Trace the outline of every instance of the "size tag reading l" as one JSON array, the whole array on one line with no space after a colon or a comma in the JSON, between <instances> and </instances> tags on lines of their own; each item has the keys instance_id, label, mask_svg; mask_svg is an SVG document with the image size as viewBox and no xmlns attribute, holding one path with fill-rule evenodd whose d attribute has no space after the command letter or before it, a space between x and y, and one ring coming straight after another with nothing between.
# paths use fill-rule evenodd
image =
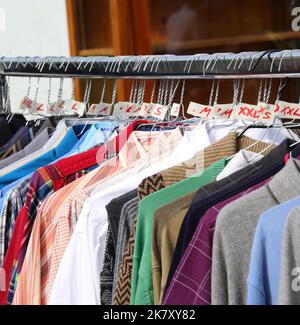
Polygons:
<instances>
[{"instance_id":1,"label":"size tag reading l","mask_svg":"<svg viewBox=\"0 0 300 325\"><path fill-rule=\"evenodd\" d=\"M85 112L86 107L86 103L81 102L72 100L65 100L64 105L63 113L67 115L76 115L83 116Z\"/></svg>"},{"instance_id":2,"label":"size tag reading l","mask_svg":"<svg viewBox=\"0 0 300 325\"><path fill-rule=\"evenodd\" d=\"M98 103L100 104L92 104L89 109L88 114L89 115L97 116L100 115L106 116L110 116L112 112L112 104L102 103Z\"/></svg>"},{"instance_id":3,"label":"size tag reading l","mask_svg":"<svg viewBox=\"0 0 300 325\"><path fill-rule=\"evenodd\" d=\"M234 117L234 111L233 104L215 104L213 108L213 117L217 119L227 119L232 120Z\"/></svg>"},{"instance_id":4,"label":"size tag reading l","mask_svg":"<svg viewBox=\"0 0 300 325\"><path fill-rule=\"evenodd\" d=\"M201 117L205 119L209 119L213 117L213 107L211 106L199 104L194 102L190 102L187 113L194 116L199 117Z\"/></svg>"},{"instance_id":5,"label":"size tag reading l","mask_svg":"<svg viewBox=\"0 0 300 325\"><path fill-rule=\"evenodd\" d=\"M300 103L291 103L283 101L276 101L275 106L275 116L281 119L283 118L290 119L300 119Z\"/></svg>"}]
</instances>

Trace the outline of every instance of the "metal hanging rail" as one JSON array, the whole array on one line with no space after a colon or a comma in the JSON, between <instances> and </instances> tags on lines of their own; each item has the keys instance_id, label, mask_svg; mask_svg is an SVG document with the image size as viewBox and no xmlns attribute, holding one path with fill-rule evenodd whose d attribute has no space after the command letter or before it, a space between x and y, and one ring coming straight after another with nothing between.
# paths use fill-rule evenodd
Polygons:
<instances>
[{"instance_id":1,"label":"metal hanging rail","mask_svg":"<svg viewBox=\"0 0 300 325\"><path fill-rule=\"evenodd\" d=\"M245 52L237 54L229 53L201 54L189 56L162 55L152 56L131 56L109 57L4 57L0 60L0 75L12 76L53 77L91 78L146 79L211 79L258 78L300 78L300 50L285 50L280 52L276 51L254 52Z\"/></svg>"}]
</instances>

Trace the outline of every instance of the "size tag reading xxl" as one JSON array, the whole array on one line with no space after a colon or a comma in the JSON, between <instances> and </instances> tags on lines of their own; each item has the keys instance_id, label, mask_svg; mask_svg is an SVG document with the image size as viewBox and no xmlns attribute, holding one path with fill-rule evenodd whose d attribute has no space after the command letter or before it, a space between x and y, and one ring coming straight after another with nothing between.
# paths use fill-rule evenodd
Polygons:
<instances>
[{"instance_id":1,"label":"size tag reading xxl","mask_svg":"<svg viewBox=\"0 0 300 325\"><path fill-rule=\"evenodd\" d=\"M274 110L272 109L272 105L266 104L268 103L259 102L258 105L254 105L243 103L236 105L235 110L235 118L238 119L253 121L272 121L274 118Z\"/></svg>"},{"instance_id":2,"label":"size tag reading xxl","mask_svg":"<svg viewBox=\"0 0 300 325\"><path fill-rule=\"evenodd\" d=\"M288 119L300 119L300 103L291 103L283 101L276 101L275 106L275 116L281 119L283 118Z\"/></svg>"},{"instance_id":3,"label":"size tag reading xxl","mask_svg":"<svg viewBox=\"0 0 300 325\"><path fill-rule=\"evenodd\" d=\"M234 118L234 111L233 104L215 104L213 108L213 117L217 119L228 119L230 120Z\"/></svg>"},{"instance_id":4,"label":"size tag reading xxl","mask_svg":"<svg viewBox=\"0 0 300 325\"><path fill-rule=\"evenodd\" d=\"M86 103L73 100L65 100L64 105L63 113L67 115L76 115L83 116L85 112L86 108Z\"/></svg>"},{"instance_id":5,"label":"size tag reading xxl","mask_svg":"<svg viewBox=\"0 0 300 325\"><path fill-rule=\"evenodd\" d=\"M199 104L194 102L190 102L187 113L189 114L197 117L201 117L205 119L209 119L213 117L214 113L213 107L211 106Z\"/></svg>"},{"instance_id":6,"label":"size tag reading xxl","mask_svg":"<svg viewBox=\"0 0 300 325\"><path fill-rule=\"evenodd\" d=\"M102 103L98 103L100 104L92 104L89 109L88 114L88 115L97 116L101 115L102 116L110 116L112 112L112 104Z\"/></svg>"}]
</instances>

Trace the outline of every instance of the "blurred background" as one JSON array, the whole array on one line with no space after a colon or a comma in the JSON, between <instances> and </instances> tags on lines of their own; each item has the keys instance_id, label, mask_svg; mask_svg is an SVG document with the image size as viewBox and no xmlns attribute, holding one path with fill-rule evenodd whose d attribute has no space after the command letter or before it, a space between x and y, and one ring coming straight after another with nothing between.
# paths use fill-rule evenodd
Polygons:
<instances>
[{"instance_id":1,"label":"blurred background","mask_svg":"<svg viewBox=\"0 0 300 325\"><path fill-rule=\"evenodd\" d=\"M298 0L228 0L224 1L216 0L42 0L0 0L0 56L34 55L45 56L55 55L62 56L129 55L162 54L185 54L227 52L259 51L271 49L299 49L300 33L292 30L292 9L300 4ZM185 101L208 102L211 83L207 81L188 81ZM249 80L246 84L245 101L256 102L258 87L257 81ZM220 90L220 102L232 102L232 82L223 81ZM12 92L21 97L25 95L28 81L13 79ZM129 99L130 82L121 81L118 86L118 100ZM100 82L93 81L91 102L99 102ZM76 81L76 99L82 99L85 87L84 81ZM47 96L47 81L44 79L39 91L39 97ZM298 100L295 85L291 83L286 92L293 92L294 100ZM59 83L56 79L52 84L54 95ZM272 97L276 96L277 89L275 83L272 92ZM70 89L70 83L66 83L66 97ZM107 91L107 102L111 94ZM18 103L14 103L17 110Z\"/></svg>"}]
</instances>

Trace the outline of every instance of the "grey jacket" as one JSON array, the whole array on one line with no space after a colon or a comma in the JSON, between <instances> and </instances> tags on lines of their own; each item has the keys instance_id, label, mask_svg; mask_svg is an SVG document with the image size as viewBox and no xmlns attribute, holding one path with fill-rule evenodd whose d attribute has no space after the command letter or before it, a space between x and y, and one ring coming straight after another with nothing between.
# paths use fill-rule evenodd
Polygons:
<instances>
[{"instance_id":1,"label":"grey jacket","mask_svg":"<svg viewBox=\"0 0 300 325\"><path fill-rule=\"evenodd\" d=\"M262 213L272 207L300 195L300 161L291 159L281 171L275 175L271 181L266 185L251 193L246 195L224 207L220 212L217 219L213 245L212 276L212 304L224 305L228 304L239 305L247 304L247 280L249 268L252 244L255 233L256 226Z\"/></svg>"}]
</instances>

